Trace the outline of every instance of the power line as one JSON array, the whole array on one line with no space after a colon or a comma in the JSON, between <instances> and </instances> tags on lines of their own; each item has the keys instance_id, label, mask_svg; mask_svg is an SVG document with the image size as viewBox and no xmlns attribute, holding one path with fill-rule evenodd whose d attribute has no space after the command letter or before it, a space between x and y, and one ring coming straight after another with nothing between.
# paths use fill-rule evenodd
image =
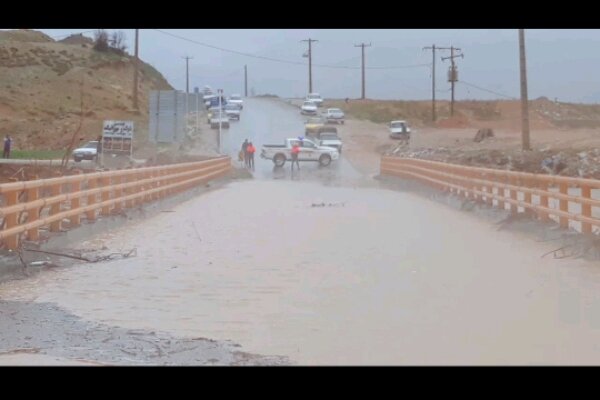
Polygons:
<instances>
[{"instance_id":1,"label":"power line","mask_svg":"<svg viewBox=\"0 0 600 400\"><path fill-rule=\"evenodd\" d=\"M500 93L489 89L483 88L479 86L460 80L458 82L467 86L473 87L473 88L490 93L506 98L513 100L517 100L517 98Z\"/></svg>"},{"instance_id":2,"label":"power line","mask_svg":"<svg viewBox=\"0 0 600 400\"><path fill-rule=\"evenodd\" d=\"M303 62L280 59L252 54L224 48L205 43L157 29L152 29L162 34L202 46L230 53L248 57L258 59L286 64L307 66L309 64ZM370 67L366 69L399 69L423 67L429 67L431 64L414 64L412 65L386 66L380 67ZM311 64L315 67L338 69L360 69L361 67L342 66L318 64Z\"/></svg>"}]
</instances>

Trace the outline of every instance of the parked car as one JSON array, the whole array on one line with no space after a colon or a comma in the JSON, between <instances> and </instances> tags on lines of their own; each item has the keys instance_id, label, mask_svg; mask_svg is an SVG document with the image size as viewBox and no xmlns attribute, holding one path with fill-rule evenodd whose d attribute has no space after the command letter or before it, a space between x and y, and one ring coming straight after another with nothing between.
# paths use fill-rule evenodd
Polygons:
<instances>
[{"instance_id":1,"label":"parked car","mask_svg":"<svg viewBox=\"0 0 600 400\"><path fill-rule=\"evenodd\" d=\"M234 120L239 121L241 112L240 111L239 105L229 103L229 104L226 105L224 110L225 110L226 115L228 116L230 120Z\"/></svg>"},{"instance_id":2,"label":"parked car","mask_svg":"<svg viewBox=\"0 0 600 400\"><path fill-rule=\"evenodd\" d=\"M212 117L215 113L219 113L219 109L220 110L222 109L217 106L212 106L214 107L210 107L207 114L207 123L211 124L210 123L210 121Z\"/></svg>"},{"instance_id":3,"label":"parked car","mask_svg":"<svg viewBox=\"0 0 600 400\"><path fill-rule=\"evenodd\" d=\"M339 123L344 124L345 116L344 112L341 109L337 108L329 108L328 110L327 108L326 116L325 116L327 123Z\"/></svg>"},{"instance_id":4,"label":"parked car","mask_svg":"<svg viewBox=\"0 0 600 400\"><path fill-rule=\"evenodd\" d=\"M212 115L210 119L210 125L212 129L218 129L220 125L222 127L220 128L228 129L229 127L229 118L224 109L220 113L217 109Z\"/></svg>"},{"instance_id":5,"label":"parked car","mask_svg":"<svg viewBox=\"0 0 600 400\"><path fill-rule=\"evenodd\" d=\"M309 136L317 133L319 129L320 128L324 126L325 122L325 120L321 117L312 117L308 118L305 124L305 135Z\"/></svg>"},{"instance_id":6,"label":"parked car","mask_svg":"<svg viewBox=\"0 0 600 400\"><path fill-rule=\"evenodd\" d=\"M74 150L72 154L75 162L79 162L83 160L95 160L98 155L97 151L98 147L98 141L90 141L83 146Z\"/></svg>"},{"instance_id":7,"label":"parked car","mask_svg":"<svg viewBox=\"0 0 600 400\"><path fill-rule=\"evenodd\" d=\"M397 120L395 121L391 121L389 125L390 135L391 139L410 140L411 130L406 121L402 120Z\"/></svg>"},{"instance_id":8,"label":"parked car","mask_svg":"<svg viewBox=\"0 0 600 400\"><path fill-rule=\"evenodd\" d=\"M323 100L320 94L318 93L309 93L306 98L307 101L312 101L319 107L323 105Z\"/></svg>"},{"instance_id":9,"label":"parked car","mask_svg":"<svg viewBox=\"0 0 600 400\"><path fill-rule=\"evenodd\" d=\"M308 115L317 115L318 108L317 107L316 103L312 101L304 101L303 105L301 107L301 114Z\"/></svg>"},{"instance_id":10,"label":"parked car","mask_svg":"<svg viewBox=\"0 0 600 400\"><path fill-rule=\"evenodd\" d=\"M324 127L319 130L317 135L316 140L320 146L331 147L337 149L340 154L342 153L342 141L338 135L336 127Z\"/></svg>"},{"instance_id":11,"label":"parked car","mask_svg":"<svg viewBox=\"0 0 600 400\"><path fill-rule=\"evenodd\" d=\"M308 139L290 138L285 140L284 145L263 145L261 152L261 158L272 160L276 166L280 167L284 165L287 160L291 160L291 152L292 146L296 143L300 144L300 151L298 161L306 161L319 162L320 165L324 166L328 166L332 160L339 160L339 153L335 148L329 147L321 146Z\"/></svg>"},{"instance_id":12,"label":"parked car","mask_svg":"<svg viewBox=\"0 0 600 400\"><path fill-rule=\"evenodd\" d=\"M243 108L243 100L240 94L233 94L229 97L228 102L228 104L231 104L236 105L241 111Z\"/></svg>"}]
</instances>

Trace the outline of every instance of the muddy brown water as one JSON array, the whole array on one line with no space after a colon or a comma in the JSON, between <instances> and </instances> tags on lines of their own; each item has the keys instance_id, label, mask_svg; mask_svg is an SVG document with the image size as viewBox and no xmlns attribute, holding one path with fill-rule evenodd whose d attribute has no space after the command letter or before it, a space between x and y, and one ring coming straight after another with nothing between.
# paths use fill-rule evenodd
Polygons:
<instances>
[{"instance_id":1,"label":"muddy brown water","mask_svg":"<svg viewBox=\"0 0 600 400\"><path fill-rule=\"evenodd\" d=\"M85 248L105 246L115 250L137 248L138 258L58 270L32 279L2 285L2 299L55 304L84 319L129 329L158 330L180 337L204 337L241 343L243 352L285 356L300 364L328 364L597 363L600 358L600 272L585 261L540 259L550 246L510 232L498 232L488 223L413 194L374 189L333 188L306 182L241 181L184 203L163 214L102 235L79 245Z\"/></svg>"}]
</instances>

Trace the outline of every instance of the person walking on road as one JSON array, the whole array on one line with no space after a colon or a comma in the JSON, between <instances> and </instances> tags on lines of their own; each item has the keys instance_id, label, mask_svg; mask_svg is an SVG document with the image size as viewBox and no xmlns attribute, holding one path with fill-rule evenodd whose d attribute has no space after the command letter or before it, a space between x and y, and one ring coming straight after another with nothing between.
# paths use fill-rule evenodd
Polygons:
<instances>
[{"instance_id":1,"label":"person walking on road","mask_svg":"<svg viewBox=\"0 0 600 400\"><path fill-rule=\"evenodd\" d=\"M247 168L248 166L248 155L247 148L249 144L248 139L245 139L245 140L242 145L242 148L244 164Z\"/></svg>"},{"instance_id":2,"label":"person walking on road","mask_svg":"<svg viewBox=\"0 0 600 400\"><path fill-rule=\"evenodd\" d=\"M6 136L4 140L4 145L3 158L10 158L10 155L12 143L12 138L9 136L11 135L6 135Z\"/></svg>"},{"instance_id":3,"label":"person walking on road","mask_svg":"<svg viewBox=\"0 0 600 400\"><path fill-rule=\"evenodd\" d=\"M253 146L252 142L250 142L247 147L248 159L248 165L253 171L255 166L254 161L254 154L256 150L257 149Z\"/></svg>"},{"instance_id":4,"label":"person walking on road","mask_svg":"<svg viewBox=\"0 0 600 400\"><path fill-rule=\"evenodd\" d=\"M291 166L292 172L294 167L294 163L296 163L298 170L300 169L298 158L299 158L300 146L299 142L297 141L296 140L292 146L291 154L292 158L292 162Z\"/></svg>"}]
</instances>

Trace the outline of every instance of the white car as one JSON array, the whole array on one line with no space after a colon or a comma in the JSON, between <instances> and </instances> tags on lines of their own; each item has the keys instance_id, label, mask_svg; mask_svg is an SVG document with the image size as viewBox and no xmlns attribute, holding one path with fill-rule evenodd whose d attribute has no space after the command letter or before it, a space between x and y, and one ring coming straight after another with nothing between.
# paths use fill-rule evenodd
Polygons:
<instances>
[{"instance_id":1,"label":"white car","mask_svg":"<svg viewBox=\"0 0 600 400\"><path fill-rule=\"evenodd\" d=\"M323 100L320 94L318 93L309 93L307 97L306 96L306 100L311 101L313 101L317 106L318 107L322 106L323 102Z\"/></svg>"},{"instance_id":2,"label":"white car","mask_svg":"<svg viewBox=\"0 0 600 400\"><path fill-rule=\"evenodd\" d=\"M228 102L228 104L231 104L236 105L241 111L243 108L243 100L240 94L233 94L229 97Z\"/></svg>"},{"instance_id":3,"label":"white car","mask_svg":"<svg viewBox=\"0 0 600 400\"><path fill-rule=\"evenodd\" d=\"M391 121L389 125L390 134L390 138L395 139L406 140L410 140L411 130L406 121L402 120L397 120L395 121Z\"/></svg>"},{"instance_id":4,"label":"white car","mask_svg":"<svg viewBox=\"0 0 600 400\"><path fill-rule=\"evenodd\" d=\"M304 101L303 105L301 107L301 114L310 115L316 115L318 109L316 103L315 103L311 101Z\"/></svg>"},{"instance_id":5,"label":"white car","mask_svg":"<svg viewBox=\"0 0 600 400\"><path fill-rule=\"evenodd\" d=\"M328 123L332 122L344 124L345 115L343 111L341 109L337 108L328 108L326 114L326 120Z\"/></svg>"},{"instance_id":6,"label":"white car","mask_svg":"<svg viewBox=\"0 0 600 400\"><path fill-rule=\"evenodd\" d=\"M287 160L291 160L291 151L294 144L298 143L300 146L300 152L298 156L298 161L303 162L308 161L313 162L317 162L322 166L328 166L331 162L339 159L339 152L335 148L317 145L316 143L308 139L290 138L285 140L283 145L263 145L260 158L272 160L277 167L282 167Z\"/></svg>"},{"instance_id":7,"label":"white car","mask_svg":"<svg viewBox=\"0 0 600 400\"><path fill-rule=\"evenodd\" d=\"M98 141L90 141L82 147L75 149L72 154L75 162L79 162L83 160L93 160L97 158Z\"/></svg>"}]
</instances>

